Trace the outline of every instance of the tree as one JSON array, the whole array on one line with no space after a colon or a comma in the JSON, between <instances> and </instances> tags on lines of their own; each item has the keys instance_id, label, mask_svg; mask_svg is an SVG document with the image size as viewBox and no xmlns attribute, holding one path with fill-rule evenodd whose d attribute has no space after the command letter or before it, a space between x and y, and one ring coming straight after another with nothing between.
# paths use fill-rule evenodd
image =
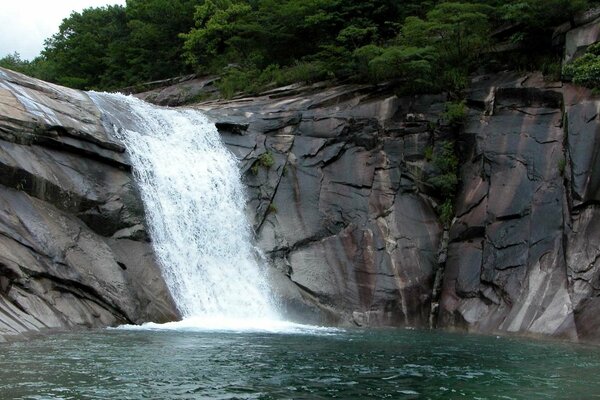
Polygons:
<instances>
[{"instance_id":1,"label":"tree","mask_svg":"<svg viewBox=\"0 0 600 400\"><path fill-rule=\"evenodd\" d=\"M188 63L199 69L206 69L215 63L217 57L221 57L242 51L241 47L234 46L230 48L230 40L242 33L242 27L238 25L251 10L250 6L239 1L225 0L204 0L196 9L194 16L195 26L187 33L179 35L184 39L185 57ZM218 63L220 68L224 63Z\"/></svg>"},{"instance_id":2,"label":"tree","mask_svg":"<svg viewBox=\"0 0 600 400\"><path fill-rule=\"evenodd\" d=\"M189 31L194 25L194 10L199 1L195 0L128 0L125 11L128 31L128 36L124 45L126 49L125 53L127 57L128 71L133 80L144 81L166 78L189 71L183 59L183 42L179 37L180 33Z\"/></svg>"},{"instance_id":3,"label":"tree","mask_svg":"<svg viewBox=\"0 0 600 400\"><path fill-rule=\"evenodd\" d=\"M117 43L128 34L124 23L125 11L123 7L118 5L98 8L87 8L80 13L74 12L68 18L64 19L59 28L59 32L45 41L45 48L42 53L47 62L52 75L51 80L63 85L83 89L97 88L103 80L113 83L106 75L109 64L114 63L108 50L113 43Z\"/></svg>"},{"instance_id":4,"label":"tree","mask_svg":"<svg viewBox=\"0 0 600 400\"><path fill-rule=\"evenodd\" d=\"M465 65L469 67L489 45L489 35L490 31L489 14L494 10L489 6L481 4L448 2L439 4L427 13L426 20L418 17L407 17L403 26L400 42L411 46L424 47L431 46L435 48L440 56L440 61L448 63L453 66Z\"/></svg>"},{"instance_id":5,"label":"tree","mask_svg":"<svg viewBox=\"0 0 600 400\"><path fill-rule=\"evenodd\" d=\"M15 52L0 58L0 67L6 68L15 71L27 74L30 72L30 62L26 60L22 60L20 54L17 52Z\"/></svg>"}]
</instances>

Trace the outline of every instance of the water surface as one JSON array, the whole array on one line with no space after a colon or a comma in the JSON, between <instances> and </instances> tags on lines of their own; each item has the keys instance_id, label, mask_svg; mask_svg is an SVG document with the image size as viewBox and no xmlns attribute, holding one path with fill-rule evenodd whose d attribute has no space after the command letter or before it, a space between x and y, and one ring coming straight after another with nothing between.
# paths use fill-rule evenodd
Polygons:
<instances>
[{"instance_id":1,"label":"water surface","mask_svg":"<svg viewBox=\"0 0 600 400\"><path fill-rule=\"evenodd\" d=\"M92 332L60 334L29 341L0 345L0 399L292 399L359 398L420 399L581 399L600 398L600 349L589 346L561 343L407 330L323 330L297 330L293 333L144 330L104 330Z\"/></svg>"}]
</instances>

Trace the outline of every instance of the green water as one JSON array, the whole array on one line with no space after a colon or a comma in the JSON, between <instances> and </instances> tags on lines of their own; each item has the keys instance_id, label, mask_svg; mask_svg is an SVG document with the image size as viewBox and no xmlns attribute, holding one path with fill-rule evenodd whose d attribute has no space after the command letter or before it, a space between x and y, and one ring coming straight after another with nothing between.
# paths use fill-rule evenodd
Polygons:
<instances>
[{"instance_id":1,"label":"green water","mask_svg":"<svg viewBox=\"0 0 600 400\"><path fill-rule=\"evenodd\" d=\"M323 399L327 398L452 399L579 399L600 398L600 348L561 343L404 330L347 331L287 334L218 332L136 331L104 330L72 334L59 334L30 341L0 344L0 399Z\"/></svg>"}]
</instances>

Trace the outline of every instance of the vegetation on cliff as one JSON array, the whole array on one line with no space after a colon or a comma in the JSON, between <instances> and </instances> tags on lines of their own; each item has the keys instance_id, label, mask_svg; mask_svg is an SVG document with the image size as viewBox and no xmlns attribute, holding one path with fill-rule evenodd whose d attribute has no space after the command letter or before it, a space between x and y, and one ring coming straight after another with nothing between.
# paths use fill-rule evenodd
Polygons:
<instances>
[{"instance_id":1,"label":"vegetation on cliff","mask_svg":"<svg viewBox=\"0 0 600 400\"><path fill-rule=\"evenodd\" d=\"M563 70L563 74L567 79L571 79L576 84L592 88L595 92L600 91L600 42L589 47L583 56L566 65Z\"/></svg>"},{"instance_id":2,"label":"vegetation on cliff","mask_svg":"<svg viewBox=\"0 0 600 400\"><path fill-rule=\"evenodd\" d=\"M222 75L221 90L227 96L239 91L254 92L269 86L333 78L338 80L377 83L392 80L401 92L412 93L463 89L467 75L484 64L490 68L518 67L522 68L543 67L549 70L561 70L554 67L557 56L551 45L549 32L558 24L565 21L598 0L474 0L462 2L372 0L368 2L349 0L129 0L126 6L110 6L86 9L63 20L58 33L47 39L41 55L32 61L21 60L17 53L0 58L0 65L64 85L84 89L111 89L193 72ZM490 51L499 43L512 43L513 51L507 54Z\"/></svg>"}]
</instances>

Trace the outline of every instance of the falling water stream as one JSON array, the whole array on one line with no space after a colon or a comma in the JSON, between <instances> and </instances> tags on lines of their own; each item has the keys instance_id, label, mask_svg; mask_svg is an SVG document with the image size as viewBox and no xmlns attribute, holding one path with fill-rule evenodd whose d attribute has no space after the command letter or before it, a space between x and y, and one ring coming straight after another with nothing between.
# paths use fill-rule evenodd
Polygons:
<instances>
[{"instance_id":1,"label":"falling water stream","mask_svg":"<svg viewBox=\"0 0 600 400\"><path fill-rule=\"evenodd\" d=\"M194 110L173 109L156 107L135 98L118 94L92 93L93 98L103 111L105 122L127 149L141 193L154 249L161 265L164 277L184 321L178 326L250 327L263 324L271 324L279 320L260 259L252 243L251 229L244 213L245 199L237 161L222 143L216 128L204 115Z\"/></svg>"}]
</instances>

